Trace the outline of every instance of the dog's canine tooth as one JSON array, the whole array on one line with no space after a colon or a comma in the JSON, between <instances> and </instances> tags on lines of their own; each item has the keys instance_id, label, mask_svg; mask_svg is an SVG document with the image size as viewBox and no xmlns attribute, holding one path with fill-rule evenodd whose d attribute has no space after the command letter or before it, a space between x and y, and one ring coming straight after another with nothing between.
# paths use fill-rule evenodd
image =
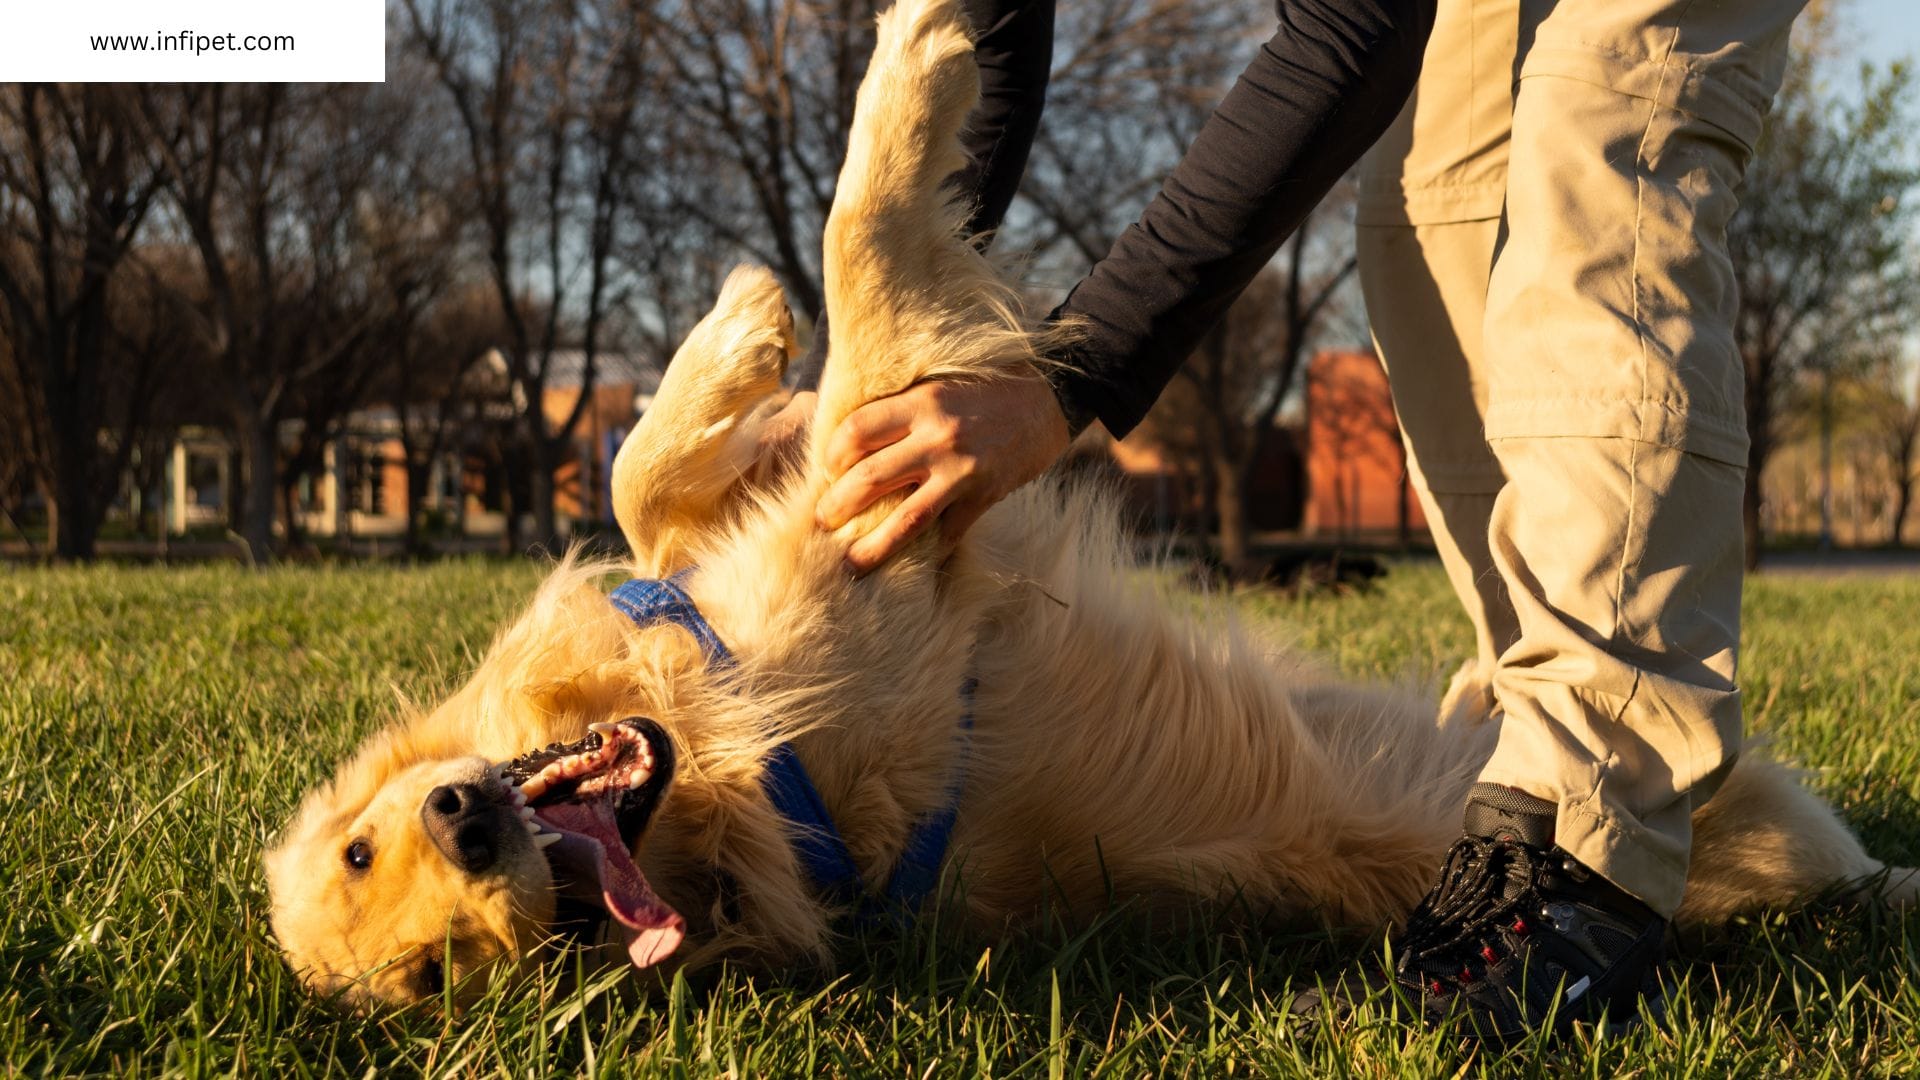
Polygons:
<instances>
[{"instance_id":1,"label":"dog's canine tooth","mask_svg":"<svg viewBox=\"0 0 1920 1080\"><path fill-rule=\"evenodd\" d=\"M606 738L611 738L618 734L620 728L614 722L601 721L588 724L589 731L599 734Z\"/></svg>"},{"instance_id":2,"label":"dog's canine tooth","mask_svg":"<svg viewBox=\"0 0 1920 1080\"><path fill-rule=\"evenodd\" d=\"M558 842L562 838L560 834L554 833L542 833L531 838L535 848L543 850L547 847Z\"/></svg>"}]
</instances>

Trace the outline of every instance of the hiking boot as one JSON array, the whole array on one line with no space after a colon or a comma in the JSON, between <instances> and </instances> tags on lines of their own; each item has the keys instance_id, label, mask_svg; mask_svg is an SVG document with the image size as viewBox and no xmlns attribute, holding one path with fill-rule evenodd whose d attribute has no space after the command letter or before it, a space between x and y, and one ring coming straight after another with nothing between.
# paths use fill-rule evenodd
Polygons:
<instances>
[{"instance_id":1,"label":"hiking boot","mask_svg":"<svg viewBox=\"0 0 1920 1080\"><path fill-rule=\"evenodd\" d=\"M1556 805L1500 785L1475 784L1465 814L1465 834L1447 853L1438 882L1412 913L1396 944L1394 981L1430 1022L1459 1015L1475 1037L1505 1040L1545 1028L1561 1034L1577 1022L1606 1021L1621 1027L1636 1021L1640 997L1655 998L1666 921L1637 899L1597 875L1553 844Z\"/></svg>"}]
</instances>

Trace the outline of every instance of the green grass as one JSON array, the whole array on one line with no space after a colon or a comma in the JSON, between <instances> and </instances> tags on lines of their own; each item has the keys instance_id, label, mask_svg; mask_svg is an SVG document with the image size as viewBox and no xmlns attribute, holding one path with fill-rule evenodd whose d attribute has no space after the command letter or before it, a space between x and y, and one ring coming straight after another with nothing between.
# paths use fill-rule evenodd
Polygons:
<instances>
[{"instance_id":1,"label":"green grass","mask_svg":"<svg viewBox=\"0 0 1920 1080\"><path fill-rule=\"evenodd\" d=\"M497 987L460 1019L425 1014L341 1015L297 992L269 937L258 852L302 791L390 711L395 687L425 697L445 688L537 578L538 568L479 562L421 568L280 569L252 576L227 567L0 571L0 1036L0 1068L9 1073L668 1075L1198 1075L1902 1076L1920 1074L1920 918L1835 908L1755 920L1680 949L1670 1022L1620 1038L1484 1054L1374 1018L1336 1032L1291 1035L1283 1018L1291 988L1360 968L1379 942L1241 930L1204 912L1156 926L1123 909L1089 931L1042 930L1022 938L980 942L930 928L848 942L841 974L716 971L649 991L620 971ZM1746 668L1750 720L1786 754L1820 769L1815 780L1882 858L1920 863L1920 579L1759 580L1749 590ZM1400 567L1372 597L1248 598L1253 617L1280 620L1351 674L1437 680L1466 651L1467 631L1434 567Z\"/></svg>"}]
</instances>

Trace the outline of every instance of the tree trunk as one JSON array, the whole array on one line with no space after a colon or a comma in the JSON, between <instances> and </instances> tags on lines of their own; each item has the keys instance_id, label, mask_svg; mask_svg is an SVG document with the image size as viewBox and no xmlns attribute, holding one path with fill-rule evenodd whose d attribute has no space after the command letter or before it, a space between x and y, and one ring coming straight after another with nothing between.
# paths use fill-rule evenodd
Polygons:
<instances>
[{"instance_id":1,"label":"tree trunk","mask_svg":"<svg viewBox=\"0 0 1920 1080\"><path fill-rule=\"evenodd\" d=\"M236 422L236 433L240 439L242 482L245 497L241 510L239 532L247 548L250 559L256 565L263 564L271 558L276 484L275 446L270 426L250 410L242 410Z\"/></svg>"},{"instance_id":2,"label":"tree trunk","mask_svg":"<svg viewBox=\"0 0 1920 1080\"><path fill-rule=\"evenodd\" d=\"M526 502L521 497L524 475L531 471L527 455L522 448L510 444L502 448L499 458L501 473L501 501L504 525L502 536L503 554L520 555L526 553L520 519Z\"/></svg>"},{"instance_id":3,"label":"tree trunk","mask_svg":"<svg viewBox=\"0 0 1920 1080\"><path fill-rule=\"evenodd\" d=\"M1905 522L1911 507L1912 495L1912 485L1910 481L1902 481L1898 486L1897 508L1893 522L1892 535L1892 545L1897 548L1906 547L1905 534Z\"/></svg>"},{"instance_id":4,"label":"tree trunk","mask_svg":"<svg viewBox=\"0 0 1920 1080\"><path fill-rule=\"evenodd\" d=\"M531 456L531 467L528 477L528 487L532 512L534 519L532 542L554 550L558 543L557 518L555 504L554 458L558 456L547 446L536 446ZM557 445L565 449L565 441Z\"/></svg>"},{"instance_id":5,"label":"tree trunk","mask_svg":"<svg viewBox=\"0 0 1920 1080\"><path fill-rule=\"evenodd\" d=\"M299 551L305 544L305 535L300 520L297 491L299 483L299 476L287 475L280 483L280 502L282 509L285 546L289 551Z\"/></svg>"},{"instance_id":6,"label":"tree trunk","mask_svg":"<svg viewBox=\"0 0 1920 1080\"><path fill-rule=\"evenodd\" d=\"M1764 376L1767 366L1748 360L1747 365L1746 408L1749 445L1742 510L1746 570L1758 569L1761 562L1764 539L1761 518L1763 499L1762 478L1766 461L1771 449L1771 413L1769 380Z\"/></svg>"},{"instance_id":7,"label":"tree trunk","mask_svg":"<svg viewBox=\"0 0 1920 1080\"><path fill-rule=\"evenodd\" d=\"M240 425L236 422L233 433L234 438L227 446L224 459L225 469L221 476L221 482L228 528L236 535L243 534L247 494L244 476L243 452L239 442Z\"/></svg>"},{"instance_id":8,"label":"tree trunk","mask_svg":"<svg viewBox=\"0 0 1920 1080\"><path fill-rule=\"evenodd\" d=\"M421 509L430 480L431 462L423 463L410 454L407 458L406 474L404 547L409 557L418 557L428 552L420 526Z\"/></svg>"},{"instance_id":9,"label":"tree trunk","mask_svg":"<svg viewBox=\"0 0 1920 1080\"><path fill-rule=\"evenodd\" d=\"M56 431L53 441L55 448L53 499L48 501L49 523L55 558L62 561L85 561L94 558L101 515L88 469L92 431L81 432L69 429Z\"/></svg>"},{"instance_id":10,"label":"tree trunk","mask_svg":"<svg viewBox=\"0 0 1920 1080\"><path fill-rule=\"evenodd\" d=\"M61 486L64 493L57 503L49 503L49 525L54 537L54 556L61 561L91 561L96 554L99 519L89 504L92 494L83 488L72 487L63 479Z\"/></svg>"},{"instance_id":11,"label":"tree trunk","mask_svg":"<svg viewBox=\"0 0 1920 1080\"><path fill-rule=\"evenodd\" d=\"M1218 516L1218 539L1220 559L1230 576L1237 578L1245 574L1249 555L1250 533L1247 519L1244 471L1237 462L1232 461L1225 455L1215 456L1216 473L1215 477L1216 505Z\"/></svg>"},{"instance_id":12,"label":"tree trunk","mask_svg":"<svg viewBox=\"0 0 1920 1080\"><path fill-rule=\"evenodd\" d=\"M453 526L454 536L457 542L464 542L468 536L468 514L467 461L465 453L462 451L454 455L452 466L455 472L454 491Z\"/></svg>"},{"instance_id":13,"label":"tree trunk","mask_svg":"<svg viewBox=\"0 0 1920 1080\"><path fill-rule=\"evenodd\" d=\"M1833 430L1831 373L1823 370L1821 374L1818 416L1819 422L1820 520L1818 547L1821 552L1831 551L1833 546L1832 515L1833 507L1832 456Z\"/></svg>"}]
</instances>

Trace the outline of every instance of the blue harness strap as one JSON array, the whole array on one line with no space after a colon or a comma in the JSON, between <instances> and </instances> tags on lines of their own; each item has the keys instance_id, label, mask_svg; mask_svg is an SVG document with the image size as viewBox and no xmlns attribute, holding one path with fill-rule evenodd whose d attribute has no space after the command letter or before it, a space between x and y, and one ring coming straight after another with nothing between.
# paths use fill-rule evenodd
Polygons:
<instances>
[{"instance_id":1,"label":"blue harness strap","mask_svg":"<svg viewBox=\"0 0 1920 1080\"><path fill-rule=\"evenodd\" d=\"M638 626L643 627L666 623L680 627L696 639L711 666L725 668L733 666L735 659L680 584L687 575L684 571L665 580L643 579L629 580L615 589L609 598L613 605Z\"/></svg>"},{"instance_id":2,"label":"blue harness strap","mask_svg":"<svg viewBox=\"0 0 1920 1080\"><path fill-rule=\"evenodd\" d=\"M764 788L775 809L792 825L796 856L820 892L839 901L858 903L862 921L872 921L888 906L915 910L938 885L940 867L950 842L964 779L964 769L957 771L944 805L918 822L910 834L883 897L866 892L857 867L816 788L790 742L779 744L765 761ZM697 640L710 666L725 669L735 665L734 657L681 585L689 572L683 571L666 580L636 579L623 583L610 594L610 602L640 628L668 623L684 630ZM962 728L971 733L972 703L975 681L969 677L962 686ZM969 743L962 741L963 760Z\"/></svg>"},{"instance_id":3,"label":"blue harness strap","mask_svg":"<svg viewBox=\"0 0 1920 1080\"><path fill-rule=\"evenodd\" d=\"M799 859L814 884L823 894L844 901L856 900L863 894L859 871L809 775L790 743L782 743L769 754L762 785L775 808L794 828L793 842Z\"/></svg>"}]
</instances>

